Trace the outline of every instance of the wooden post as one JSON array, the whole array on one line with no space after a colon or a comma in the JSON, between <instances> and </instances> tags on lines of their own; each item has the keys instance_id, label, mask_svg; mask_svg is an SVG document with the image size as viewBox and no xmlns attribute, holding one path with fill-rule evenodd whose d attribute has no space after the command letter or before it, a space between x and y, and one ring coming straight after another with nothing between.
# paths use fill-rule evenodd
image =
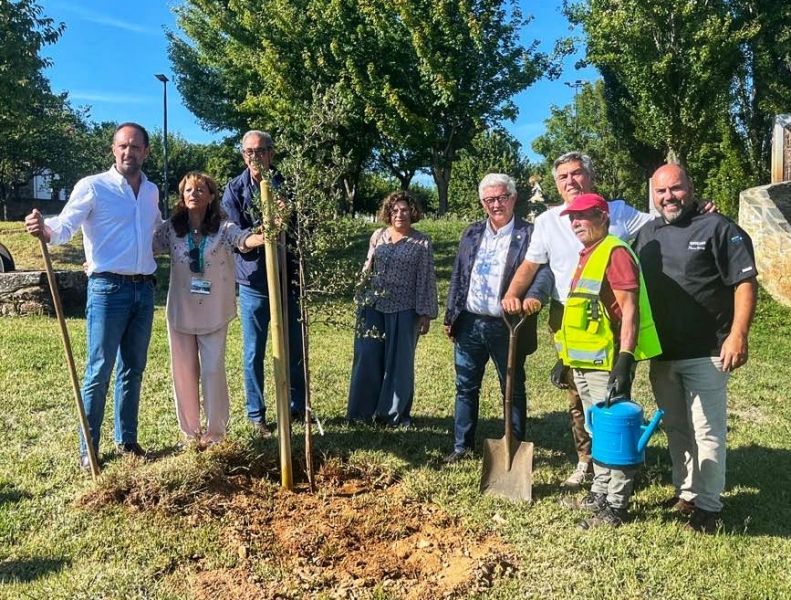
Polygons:
<instances>
[{"instance_id":1,"label":"wooden post","mask_svg":"<svg viewBox=\"0 0 791 600\"><path fill-rule=\"evenodd\" d=\"M281 469L281 487L291 490L293 486L293 477L290 432L290 416L288 378L288 356L285 343L285 324L283 320L283 303L285 299L281 297L281 285L279 273L278 237L275 232L273 200L269 181L263 177L260 186L265 239L265 254L270 311L270 326L272 345L274 381Z\"/></svg>"},{"instance_id":2,"label":"wooden post","mask_svg":"<svg viewBox=\"0 0 791 600\"><path fill-rule=\"evenodd\" d=\"M788 172L791 167L791 160L786 160L788 152L787 150L788 146L787 141L789 138L788 133L791 129L791 114L776 115L773 133L771 155L771 183L779 183L791 179L791 176Z\"/></svg>"}]
</instances>

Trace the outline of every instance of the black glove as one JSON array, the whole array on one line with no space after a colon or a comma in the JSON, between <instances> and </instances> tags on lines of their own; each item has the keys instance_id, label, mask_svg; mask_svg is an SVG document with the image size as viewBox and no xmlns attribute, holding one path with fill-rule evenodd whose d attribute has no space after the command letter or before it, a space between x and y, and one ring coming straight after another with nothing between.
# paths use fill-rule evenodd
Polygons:
<instances>
[{"instance_id":1,"label":"black glove","mask_svg":"<svg viewBox=\"0 0 791 600\"><path fill-rule=\"evenodd\" d=\"M634 370L635 360L633 354L629 352L620 352L616 358L614 365L611 371L608 383L608 398L615 399L630 398L635 368Z\"/></svg>"},{"instance_id":2,"label":"black glove","mask_svg":"<svg viewBox=\"0 0 791 600\"><path fill-rule=\"evenodd\" d=\"M559 389L568 389L569 387L567 379L569 368L563 364L563 360L559 359L558 360L553 367L550 373L550 380L553 385Z\"/></svg>"}]
</instances>

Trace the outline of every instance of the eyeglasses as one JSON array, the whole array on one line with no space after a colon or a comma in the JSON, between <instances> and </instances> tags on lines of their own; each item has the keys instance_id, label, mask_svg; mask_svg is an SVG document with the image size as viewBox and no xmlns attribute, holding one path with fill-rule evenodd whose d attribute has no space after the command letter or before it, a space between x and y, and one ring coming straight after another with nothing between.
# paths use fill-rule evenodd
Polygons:
<instances>
[{"instance_id":1,"label":"eyeglasses","mask_svg":"<svg viewBox=\"0 0 791 600\"><path fill-rule=\"evenodd\" d=\"M242 154L247 157L250 158L257 156L263 156L274 148L271 146L265 146L267 147L250 148L246 148L242 150Z\"/></svg>"},{"instance_id":2,"label":"eyeglasses","mask_svg":"<svg viewBox=\"0 0 791 600\"><path fill-rule=\"evenodd\" d=\"M191 272L196 273L201 273L202 271L200 257L200 252L199 248L190 248L188 254L190 260L189 265Z\"/></svg>"},{"instance_id":3,"label":"eyeglasses","mask_svg":"<svg viewBox=\"0 0 791 600\"><path fill-rule=\"evenodd\" d=\"M411 213L411 209L407 207L405 208L394 208L390 210L390 214L392 215L403 214L409 214Z\"/></svg>"},{"instance_id":4,"label":"eyeglasses","mask_svg":"<svg viewBox=\"0 0 791 600\"><path fill-rule=\"evenodd\" d=\"M486 205L491 206L497 203L501 204L505 204L512 198L511 194L504 194L499 196L485 197L480 200Z\"/></svg>"}]
</instances>

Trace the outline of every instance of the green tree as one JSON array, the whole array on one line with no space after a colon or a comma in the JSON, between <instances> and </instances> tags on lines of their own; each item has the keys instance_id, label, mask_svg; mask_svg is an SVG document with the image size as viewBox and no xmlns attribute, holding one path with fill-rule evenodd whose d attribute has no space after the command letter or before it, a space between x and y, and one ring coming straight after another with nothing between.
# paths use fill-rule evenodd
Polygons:
<instances>
[{"instance_id":1,"label":"green tree","mask_svg":"<svg viewBox=\"0 0 791 600\"><path fill-rule=\"evenodd\" d=\"M372 117L383 139L394 145L402 144L413 151L426 153L430 159L430 167L438 192L440 215L448 210L448 193L453 165L461 151L470 146L475 135L503 120L515 118L517 111L512 97L549 69L550 62L545 55L535 53L535 44L527 48L521 45L519 37L525 22L516 3L499 0L481 0L472 3L458 0L360 0L361 7L369 20L371 55L388 59L354 64L350 71L355 90L364 98L366 113Z\"/></svg>"},{"instance_id":2,"label":"green tree","mask_svg":"<svg viewBox=\"0 0 791 600\"><path fill-rule=\"evenodd\" d=\"M518 188L529 188L527 179L530 173L530 162L521 153L521 146L515 138L502 129L491 129L478 134L473 140L471 146L461 151L453 167L454 175L449 187L449 210L455 214L470 219L480 218L482 213L478 192L478 185L485 174L492 172L510 174L517 182ZM520 194L520 200L524 200L524 194Z\"/></svg>"},{"instance_id":3,"label":"green tree","mask_svg":"<svg viewBox=\"0 0 791 600\"><path fill-rule=\"evenodd\" d=\"M546 131L533 142L533 149L545 159L543 170L544 181L548 182L544 187L545 194L554 200L559 198L552 180L551 165L558 156L573 150L584 152L593 159L596 172L596 184L598 191L608 198L624 198L643 208L647 197L647 181L651 174L647 168L635 162L627 149L629 145L618 135L609 119L604 82L599 80L584 85L571 104L561 108L552 106L550 117L545 121ZM659 152L644 147L643 152L654 157L652 162L661 160ZM639 142L632 142L633 147Z\"/></svg>"},{"instance_id":4,"label":"green tree","mask_svg":"<svg viewBox=\"0 0 791 600\"><path fill-rule=\"evenodd\" d=\"M746 170L756 175L757 181L768 182L770 159L772 128L775 115L789 111L789 99L791 95L791 3L774 0L732 0L731 6L736 24L744 33L743 40L739 47L740 59L734 75L733 96L733 106L734 124L729 133L737 137L743 149Z\"/></svg>"},{"instance_id":5,"label":"green tree","mask_svg":"<svg viewBox=\"0 0 791 600\"><path fill-rule=\"evenodd\" d=\"M708 139L713 126L724 112L729 111L729 90L740 59L739 46L746 36L728 9L728 1L661 0L650 2L635 0L590 0L585 4L569 8L568 13L573 21L582 25L586 36L587 60L601 71L605 84L611 120L627 144L631 139L657 148L686 162L690 154ZM639 148L631 147L633 157L638 158Z\"/></svg>"},{"instance_id":6,"label":"green tree","mask_svg":"<svg viewBox=\"0 0 791 600\"><path fill-rule=\"evenodd\" d=\"M439 192L439 211L445 212L452 165L459 151L468 146L476 133L501 120L514 117L517 111L510 97L526 87L549 67L548 58L520 45L519 36L524 22L515 3L498 0L396 0L338 0L329 3L317 0L254 0L244 3L214 3L203 0L189 0L177 10L179 24L187 39L170 36L170 52L179 87L189 107L210 127L242 128L255 125L277 133L306 125L300 115L308 114L317 90L342 97L346 115L335 124L342 129L334 134L349 160L341 184L351 209L360 176L371 163L374 149L380 161L406 187L417 168L430 164Z\"/></svg>"},{"instance_id":7,"label":"green tree","mask_svg":"<svg viewBox=\"0 0 791 600\"><path fill-rule=\"evenodd\" d=\"M20 186L28 182L36 175L49 171L57 174L68 169L77 135L83 125L83 115L73 110L69 105L65 94L54 94L42 72L51 63L40 54L43 47L58 40L63 30L63 25L43 16L41 7L32 0L3 0L0 5L0 79L2 98L0 105L0 201L3 205L3 218L7 217L5 201Z\"/></svg>"}]
</instances>

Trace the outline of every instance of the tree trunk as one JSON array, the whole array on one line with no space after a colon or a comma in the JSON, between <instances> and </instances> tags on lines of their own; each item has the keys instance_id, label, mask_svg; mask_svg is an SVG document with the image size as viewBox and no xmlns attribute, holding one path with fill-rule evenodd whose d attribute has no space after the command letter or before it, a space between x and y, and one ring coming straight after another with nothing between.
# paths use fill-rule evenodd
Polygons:
<instances>
[{"instance_id":1,"label":"tree trunk","mask_svg":"<svg viewBox=\"0 0 791 600\"><path fill-rule=\"evenodd\" d=\"M451 173L451 164L438 164L435 162L432 166L432 172L433 178L437 187L439 202L438 209L438 213L441 217L446 214L448 209L448 190Z\"/></svg>"},{"instance_id":2,"label":"tree trunk","mask_svg":"<svg viewBox=\"0 0 791 600\"><path fill-rule=\"evenodd\" d=\"M354 204L356 193L356 184L348 177L344 177L343 180L344 187L344 191L346 196L346 200L347 214L354 214Z\"/></svg>"}]
</instances>

